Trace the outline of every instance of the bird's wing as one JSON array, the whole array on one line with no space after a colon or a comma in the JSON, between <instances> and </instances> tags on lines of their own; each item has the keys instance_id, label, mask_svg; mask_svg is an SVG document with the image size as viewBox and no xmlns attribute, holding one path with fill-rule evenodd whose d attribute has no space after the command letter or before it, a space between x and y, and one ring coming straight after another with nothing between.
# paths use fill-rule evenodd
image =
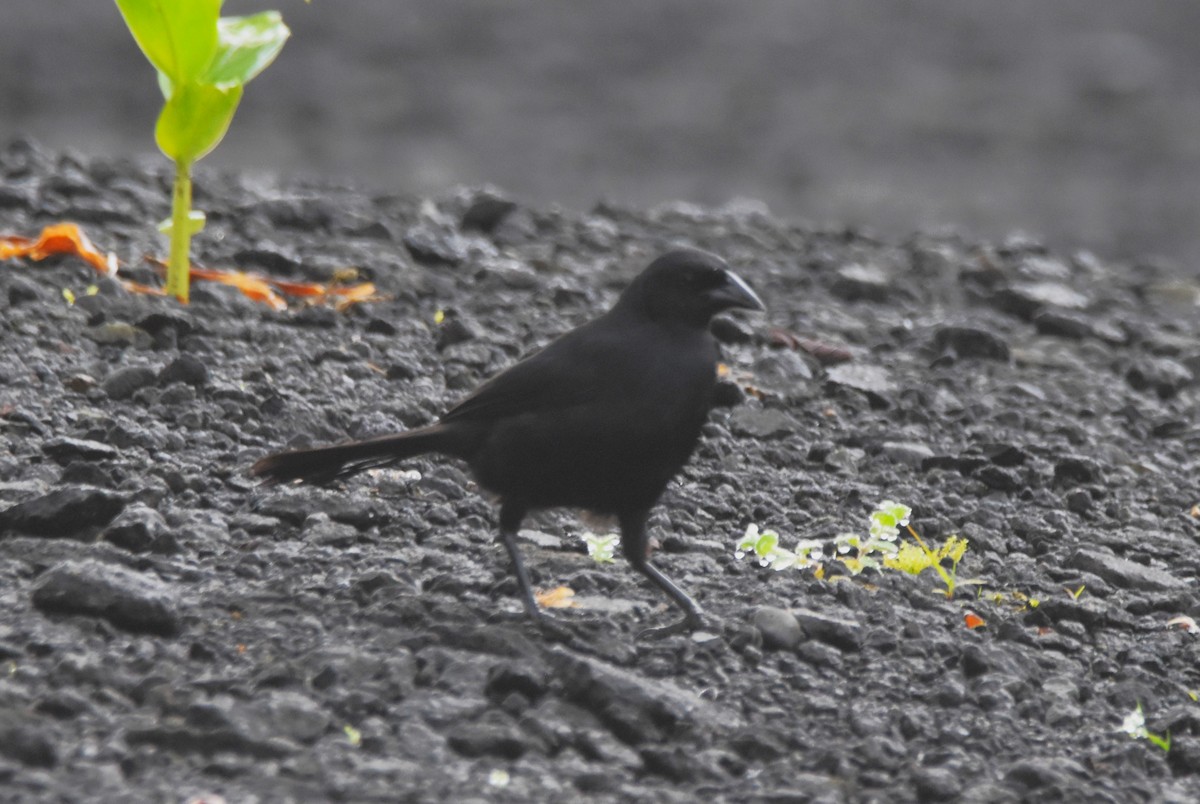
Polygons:
<instances>
[{"instance_id":1,"label":"bird's wing","mask_svg":"<svg viewBox=\"0 0 1200 804\"><path fill-rule=\"evenodd\" d=\"M474 421L492 422L511 416L566 408L594 400L606 390L601 380L604 365L614 357L609 339L588 333L598 321L572 331L552 342L543 349L488 380L441 417L443 423Z\"/></svg>"}]
</instances>

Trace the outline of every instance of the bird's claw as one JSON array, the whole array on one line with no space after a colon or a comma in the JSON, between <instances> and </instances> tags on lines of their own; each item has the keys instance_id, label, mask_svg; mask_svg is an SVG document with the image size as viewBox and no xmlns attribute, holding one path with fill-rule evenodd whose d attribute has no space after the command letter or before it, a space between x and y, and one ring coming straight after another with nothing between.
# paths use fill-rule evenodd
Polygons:
<instances>
[{"instance_id":1,"label":"bird's claw","mask_svg":"<svg viewBox=\"0 0 1200 804\"><path fill-rule=\"evenodd\" d=\"M640 640L656 640L683 633L689 633L701 629L704 625L704 617L698 612L691 612L682 619L668 625L649 628L640 631L636 637Z\"/></svg>"}]
</instances>

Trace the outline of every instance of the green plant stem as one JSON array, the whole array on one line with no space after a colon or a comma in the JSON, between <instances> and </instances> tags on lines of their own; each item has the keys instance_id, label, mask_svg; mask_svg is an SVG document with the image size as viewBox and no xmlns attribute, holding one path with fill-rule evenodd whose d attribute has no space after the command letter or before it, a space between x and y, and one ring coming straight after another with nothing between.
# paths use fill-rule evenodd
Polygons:
<instances>
[{"instance_id":1,"label":"green plant stem","mask_svg":"<svg viewBox=\"0 0 1200 804\"><path fill-rule=\"evenodd\" d=\"M189 259L191 232L189 214L191 209L192 185L190 173L191 162L178 161L173 192L169 259L167 271L166 294L175 296L180 302L188 303L190 263Z\"/></svg>"}]
</instances>

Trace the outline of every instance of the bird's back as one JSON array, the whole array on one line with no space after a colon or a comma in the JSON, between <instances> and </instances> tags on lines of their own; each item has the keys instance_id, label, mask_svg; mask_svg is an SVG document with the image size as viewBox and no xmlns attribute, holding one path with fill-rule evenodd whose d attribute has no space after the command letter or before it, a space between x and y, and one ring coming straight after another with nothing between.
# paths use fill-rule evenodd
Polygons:
<instances>
[{"instance_id":1,"label":"bird's back","mask_svg":"<svg viewBox=\"0 0 1200 804\"><path fill-rule=\"evenodd\" d=\"M568 334L490 381L442 418L447 425L477 428L481 436L477 450L467 458L480 484L503 497L517 499L532 507L572 506L610 514L651 505L692 453L709 409L715 381L716 347L706 330L645 320L614 311Z\"/></svg>"}]
</instances>

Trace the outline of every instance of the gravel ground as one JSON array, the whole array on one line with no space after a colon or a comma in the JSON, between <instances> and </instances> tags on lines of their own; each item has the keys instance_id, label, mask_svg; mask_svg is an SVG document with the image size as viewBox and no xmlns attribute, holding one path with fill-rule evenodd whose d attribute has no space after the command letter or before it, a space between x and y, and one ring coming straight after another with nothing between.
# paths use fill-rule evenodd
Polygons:
<instances>
[{"instance_id":1,"label":"gravel ground","mask_svg":"<svg viewBox=\"0 0 1200 804\"><path fill-rule=\"evenodd\" d=\"M751 202L718 210L673 203L647 210L603 206L587 212L498 204L488 190L459 190L434 199L365 196L345 187L256 180L200 171L196 197L211 223L194 247L200 262L318 280L354 265L390 298L337 312L321 306L275 312L219 285L194 284L192 305L127 293L74 258L0 265L0 742L2 800L281 801L613 800L1190 802L1200 796L1200 642L1170 619L1199 614L1196 491L1200 287L1151 263L1109 264L1087 253L1054 254L1036 242L975 243L945 232L891 242L777 220ZM770 314L717 322L731 376L697 454L655 514L656 561L712 614L706 632L647 643L635 635L676 615L624 565L592 562L580 537L587 527L566 511L530 520L524 548L537 585L571 587L580 606L555 612L577 639L554 645L524 623L487 502L456 463L424 458L332 488L259 488L244 475L253 460L280 447L366 436L429 422L483 378L604 308L650 257L681 243L724 255L767 301ZM142 254L162 251L149 225L167 214L167 167L160 162L81 162L17 142L0 151L0 233L33 234L42 224L72 218L143 279ZM969 540L955 596L946 598L936 572L771 570L733 552L748 524L779 531L783 545L865 529L869 512L884 498L911 504L915 529L932 544L958 533ZM1122 722L1140 703L1151 733L1171 736L1169 752L1122 732Z\"/></svg>"}]
</instances>

